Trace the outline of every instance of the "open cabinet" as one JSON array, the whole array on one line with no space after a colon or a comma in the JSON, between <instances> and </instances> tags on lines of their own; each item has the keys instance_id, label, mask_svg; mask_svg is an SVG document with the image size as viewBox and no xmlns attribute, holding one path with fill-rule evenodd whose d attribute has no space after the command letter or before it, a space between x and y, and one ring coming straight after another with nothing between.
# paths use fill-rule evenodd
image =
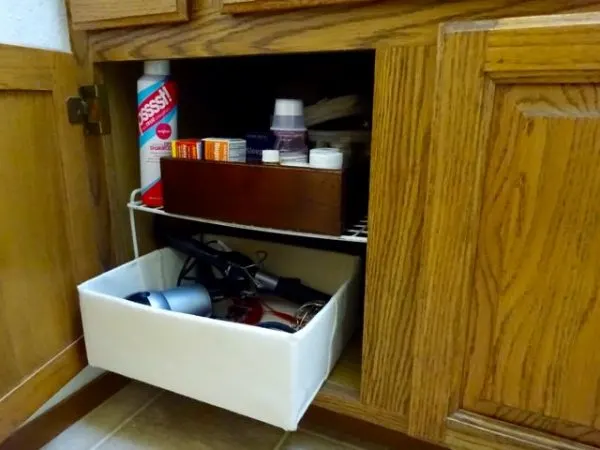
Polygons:
<instances>
[{"instance_id":1,"label":"open cabinet","mask_svg":"<svg viewBox=\"0 0 600 450\"><path fill-rule=\"evenodd\" d=\"M36 121L53 116L44 129L60 149L60 159L27 161L28 150L42 139L20 143L18 134L7 134L20 152L3 154L11 164L47 164L54 198L65 198L63 203L44 202L44 214L62 218L49 230L32 227L41 237L47 256L28 260L28 268L48 259L66 269L55 275L73 287L73 292L56 294L53 301L68 312L67 324L55 320L58 345L1 379L4 398L0 403L0 431L5 437L86 362L82 356L75 284L158 249L152 228L155 221L183 222L164 211L146 211L132 194L139 186L135 83L142 71L142 59L170 59L181 92L179 137L239 136L248 131L267 128L275 97L301 97L307 106L328 97L356 94L365 100L359 122L338 122L319 130L322 137L348 126L371 138L361 153L370 173L365 187L364 234L327 235L228 223L199 216L184 220L203 231L256 245L290 245L299 251L324 250L363 261L358 267L357 330L342 350L327 379L313 378L314 405L457 449L581 448L598 444L596 395L582 395L579 385L593 393L598 380L598 362L592 344L597 340L595 248L598 211L595 204L597 148L598 24L598 2L506 2L502 0L416 3L383 0L345 8L333 6L328 14L313 8L271 16L262 14L234 17L221 14L222 2L195 1L188 24L90 33L91 64L67 73L49 52L31 52L26 66L8 49L9 69L0 71L3 107ZM76 82L91 84L92 65L95 82L105 94L111 133L85 137L79 126L69 125L61 100L77 92ZM503 16L535 15L567 11L587 14L446 25L438 47L438 24L455 17L495 19ZM32 345L45 339L28 331L37 324L29 317L9 322L10 338L27 335ZM10 198L11 211L38 226L46 220ZM40 177L31 182L9 175L34 203ZM73 262L54 243L67 237ZM9 221L24 249L29 235ZM14 301L4 303L11 314L21 311ZM31 296L22 278L20 295ZM12 244L11 262L21 260ZM24 165L35 176L40 169Z\"/></svg>"},{"instance_id":2,"label":"open cabinet","mask_svg":"<svg viewBox=\"0 0 600 450\"><path fill-rule=\"evenodd\" d=\"M267 127L275 98L282 95L303 98L307 106L326 97L358 93L367 109L352 126L372 133L371 145L366 147L365 162L370 165L370 181L364 194L368 194L368 233L326 238L244 226L224 227L209 220L200 220L204 229L258 239L264 239L361 255L366 261L362 274L366 284L359 329L342 354L338 364L315 399L315 404L349 415L400 430L407 430L410 393L416 283L422 215L424 208L425 159L426 154L435 78L435 46L422 46L404 49L399 47L370 51L173 60L173 74L183 92L180 107L180 137L191 137L204 134L242 135L247 130ZM145 208L130 198L131 192L139 187L138 157L134 95L135 81L143 69L138 62L112 62L99 65L99 72L107 89L112 131L105 139L106 157L112 167L118 167L119 176L111 186L112 210L120 241L116 249L115 263L127 262L132 256L131 238L125 229L129 229L130 217L125 205L129 202L133 211ZM150 249L143 222L149 219L148 215L135 213L140 250L142 254ZM349 126L338 122L334 127Z\"/></svg>"},{"instance_id":3,"label":"open cabinet","mask_svg":"<svg viewBox=\"0 0 600 450\"><path fill-rule=\"evenodd\" d=\"M323 248L359 255L366 261L360 274L364 280L359 329L344 350L337 365L314 400L316 405L402 431L408 428L411 383L412 351L416 306L416 283L420 254L421 225L424 208L426 162L435 78L435 46L419 46L412 48L391 47L370 51L338 52L172 60L173 75L183 93L180 108L180 136L225 135L241 136L249 130L268 127L275 97L286 96L302 98L307 106L325 98L357 93L363 100L364 112L354 117L354 123L334 122L325 133L350 126L371 135L371 144L361 150L370 169L370 178L363 194L368 197L366 234L322 237L249 226L229 226L199 217L192 218L206 231L315 248ZM130 261L133 251L129 230L130 216L125 206L129 203L131 210L149 212L131 194L139 185L138 151L135 118L135 81L142 71L140 62L110 62L98 65L98 76L107 89L112 131L104 139L107 162L117 175L110 185L115 233L120 243L115 249L115 264ZM140 254L153 249L152 239L148 239L148 214L134 212Z\"/></svg>"},{"instance_id":4,"label":"open cabinet","mask_svg":"<svg viewBox=\"0 0 600 450\"><path fill-rule=\"evenodd\" d=\"M308 110L319 101L350 95L360 100L355 113L309 127L308 136L313 145L336 145L340 139L348 141L356 161L368 175L369 166L375 56L373 51L257 56L237 58L185 59L172 61L172 79L178 84L181 97L179 105L179 137L184 138L214 136L241 136L250 131L268 129L275 99L279 97L302 98ZM357 223L351 223L348 229L338 236L270 229L254 226L250 223L233 224L207 219L201 216L186 217L170 214L163 209L151 209L142 205L134 192L139 186L139 155L137 141L135 81L142 71L141 63L117 62L99 65L98 69L107 92L112 132L105 137L105 148L109 149L107 157L115 157L111 165L118 167L123 184L113 185L120 224L129 227L129 221L133 219L134 248L129 233L123 233L123 253L116 255L116 264L128 261L133 253L143 254L155 247L148 222L153 217L193 223L198 231L232 235L258 241L268 241L359 256L364 260L368 243L367 211L368 181L351 200L364 208ZM364 287L360 287L359 325L343 352L338 364L316 398L316 404L335 409L339 407L357 410L360 403L361 358ZM364 285L364 261L357 274L360 285ZM343 77L344 73L352 73L354 77Z\"/></svg>"}]
</instances>

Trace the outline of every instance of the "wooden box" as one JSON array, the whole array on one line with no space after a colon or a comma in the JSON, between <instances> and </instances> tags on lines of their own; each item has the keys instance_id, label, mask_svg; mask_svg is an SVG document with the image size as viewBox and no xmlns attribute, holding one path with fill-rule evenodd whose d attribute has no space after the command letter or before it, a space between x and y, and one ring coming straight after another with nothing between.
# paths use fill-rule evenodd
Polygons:
<instances>
[{"instance_id":1,"label":"wooden box","mask_svg":"<svg viewBox=\"0 0 600 450\"><path fill-rule=\"evenodd\" d=\"M172 213L255 226L331 235L340 235L348 221L354 219L361 204L364 212L366 208L360 194L352 195L360 184L359 177L354 175L355 170L332 171L271 165L258 165L165 158L161 162L165 211Z\"/></svg>"}]
</instances>

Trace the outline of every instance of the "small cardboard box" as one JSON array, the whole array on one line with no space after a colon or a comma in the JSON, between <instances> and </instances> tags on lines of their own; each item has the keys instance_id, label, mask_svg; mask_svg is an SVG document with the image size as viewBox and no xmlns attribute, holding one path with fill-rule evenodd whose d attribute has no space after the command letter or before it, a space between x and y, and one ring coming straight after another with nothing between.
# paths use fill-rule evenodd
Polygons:
<instances>
[{"instance_id":1,"label":"small cardboard box","mask_svg":"<svg viewBox=\"0 0 600 450\"><path fill-rule=\"evenodd\" d=\"M246 141L242 139L212 138L206 138L202 140L205 159L209 161L243 162L246 162Z\"/></svg>"}]
</instances>

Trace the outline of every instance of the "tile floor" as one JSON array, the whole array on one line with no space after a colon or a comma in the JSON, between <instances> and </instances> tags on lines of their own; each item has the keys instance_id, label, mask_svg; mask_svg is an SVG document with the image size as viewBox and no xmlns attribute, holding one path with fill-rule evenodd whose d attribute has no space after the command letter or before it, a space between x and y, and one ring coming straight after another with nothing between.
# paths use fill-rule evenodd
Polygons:
<instances>
[{"instance_id":1,"label":"tile floor","mask_svg":"<svg viewBox=\"0 0 600 450\"><path fill-rule=\"evenodd\" d=\"M44 450L138 450L143 449L160 450L167 449L185 450L189 449L212 450L383 450L383 447L338 434L334 437L304 429L291 434L270 426L142 383L133 382L65 431L45 446Z\"/></svg>"}]
</instances>

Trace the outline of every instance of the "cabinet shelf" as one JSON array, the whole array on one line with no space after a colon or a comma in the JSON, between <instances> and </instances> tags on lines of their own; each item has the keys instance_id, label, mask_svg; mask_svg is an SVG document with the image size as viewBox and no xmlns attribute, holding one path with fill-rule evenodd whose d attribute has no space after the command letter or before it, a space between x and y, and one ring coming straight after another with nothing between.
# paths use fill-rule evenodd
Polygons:
<instances>
[{"instance_id":1,"label":"cabinet shelf","mask_svg":"<svg viewBox=\"0 0 600 450\"><path fill-rule=\"evenodd\" d=\"M131 194L127 206L130 212L130 218L135 258L139 257L139 252L137 238L137 233L135 223L135 211L139 211L157 215L202 223L230 228L242 229L266 233L332 241L336 241L360 243L366 243L368 235L368 226L366 217L349 227L339 236L300 232L289 230L261 227L243 224L233 223L203 218L168 213L162 207L156 208L145 206L139 199L141 193L141 189L135 189Z\"/></svg>"}]
</instances>

